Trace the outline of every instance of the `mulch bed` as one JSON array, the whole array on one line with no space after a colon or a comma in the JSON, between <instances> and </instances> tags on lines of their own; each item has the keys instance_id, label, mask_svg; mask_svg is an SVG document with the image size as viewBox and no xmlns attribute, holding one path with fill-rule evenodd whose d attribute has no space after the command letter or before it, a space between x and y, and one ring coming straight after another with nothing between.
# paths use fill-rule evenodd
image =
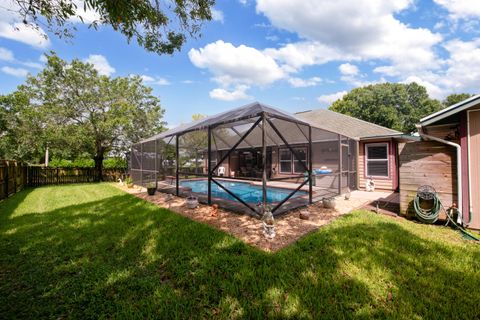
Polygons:
<instances>
[{"instance_id":1,"label":"mulch bed","mask_svg":"<svg viewBox=\"0 0 480 320\"><path fill-rule=\"evenodd\" d=\"M218 210L206 205L201 204L195 209L188 209L185 204L185 199L159 192L152 196L147 195L145 189L141 190L136 188L130 189L120 185L116 184L117 187L129 193L154 204L162 208L165 208L196 221L207 224L215 228L237 237L246 243L268 252L275 252L295 242L302 237L324 225L329 223L342 214L334 210L323 208L320 202L300 209L296 209L275 219L276 237L272 240L266 238L263 234L263 226L261 221L250 216L237 214L218 208ZM302 211L309 214L309 220L300 219L300 212ZM212 211L218 211L213 215Z\"/></svg>"}]
</instances>

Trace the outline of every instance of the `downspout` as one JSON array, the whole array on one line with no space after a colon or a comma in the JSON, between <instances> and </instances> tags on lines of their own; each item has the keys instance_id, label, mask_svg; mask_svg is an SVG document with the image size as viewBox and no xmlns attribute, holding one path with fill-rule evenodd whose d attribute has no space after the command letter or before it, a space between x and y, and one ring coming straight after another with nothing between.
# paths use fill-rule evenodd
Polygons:
<instances>
[{"instance_id":1,"label":"downspout","mask_svg":"<svg viewBox=\"0 0 480 320\"><path fill-rule=\"evenodd\" d=\"M463 203L462 180L462 164L461 147L459 144L426 134L423 131L423 127L417 123L416 127L420 136L426 139L436 141L456 148L457 164L457 190L458 190L457 194L458 198L457 202L457 208L459 211L461 214L462 203ZM458 213L457 220L457 224L463 225L463 215Z\"/></svg>"}]
</instances>

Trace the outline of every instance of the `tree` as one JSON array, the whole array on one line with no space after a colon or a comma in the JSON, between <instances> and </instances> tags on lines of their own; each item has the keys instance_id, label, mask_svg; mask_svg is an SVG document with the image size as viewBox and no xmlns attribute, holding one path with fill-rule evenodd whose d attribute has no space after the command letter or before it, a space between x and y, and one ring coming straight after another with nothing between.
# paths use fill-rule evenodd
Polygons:
<instances>
[{"instance_id":1,"label":"tree","mask_svg":"<svg viewBox=\"0 0 480 320\"><path fill-rule=\"evenodd\" d=\"M81 10L95 12L95 20L89 22L90 26L96 29L100 25L111 25L113 29L122 33L129 41L134 37L140 46L151 52L172 54L176 50L180 50L186 39L186 35L195 37L199 35L202 22L212 19L211 8L215 4L215 0L176 0L168 3L157 0L140 0L136 1L122 0L54 0L50 1L40 0L14 0L17 5L16 12L25 24L35 28L39 28L39 24L43 23L43 17L50 31L60 37L71 37L75 29L71 23L72 19L84 20L81 14Z\"/></svg>"},{"instance_id":2,"label":"tree","mask_svg":"<svg viewBox=\"0 0 480 320\"><path fill-rule=\"evenodd\" d=\"M181 162L183 163L193 161L195 161L194 165L196 172L198 169L198 162L200 157L203 158L202 152L204 152L207 148L207 139L208 141L207 133L204 129L200 131L194 131L186 133L181 136L179 140L179 145L182 150L182 156ZM201 114L192 114L192 121L197 121L206 117Z\"/></svg>"},{"instance_id":3,"label":"tree","mask_svg":"<svg viewBox=\"0 0 480 320\"><path fill-rule=\"evenodd\" d=\"M25 84L20 86L14 96L26 98L17 118L27 118L26 122L34 131L12 129L13 135L17 135L16 140L29 139L42 147L42 153L47 145L53 154L59 157L70 159L87 155L94 159L98 178L102 178L102 162L106 154L121 154L127 152L132 144L164 129L162 118L164 111L160 106L160 100L151 94L152 89L143 85L140 76L111 78L99 75L92 65L75 59L69 63L52 54L48 56L47 67L36 76L29 76Z\"/></svg>"},{"instance_id":4,"label":"tree","mask_svg":"<svg viewBox=\"0 0 480 320\"><path fill-rule=\"evenodd\" d=\"M466 93L461 93L459 94L451 94L445 98L442 102L444 106L444 107L448 107L458 103L473 96L472 94Z\"/></svg>"},{"instance_id":5,"label":"tree","mask_svg":"<svg viewBox=\"0 0 480 320\"><path fill-rule=\"evenodd\" d=\"M406 133L412 133L415 129L415 124L423 117L434 112L439 110L444 106L437 100L430 98L425 88L415 83L404 84L396 83L382 83L354 89L343 97L332 104L329 109L338 112L345 114L370 122Z\"/></svg>"}]
</instances>

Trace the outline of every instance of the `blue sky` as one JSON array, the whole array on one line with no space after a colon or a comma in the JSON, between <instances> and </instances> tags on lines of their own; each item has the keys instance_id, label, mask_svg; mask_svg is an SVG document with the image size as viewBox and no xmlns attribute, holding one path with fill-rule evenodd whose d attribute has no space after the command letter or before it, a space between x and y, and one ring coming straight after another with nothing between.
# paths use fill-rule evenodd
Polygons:
<instances>
[{"instance_id":1,"label":"blue sky","mask_svg":"<svg viewBox=\"0 0 480 320\"><path fill-rule=\"evenodd\" d=\"M18 25L20 30L12 30L18 19L10 10L15 5L6 0L0 6L0 93L9 93L24 81L27 73L36 74L43 65L42 53L52 50L65 60L76 58L93 63L101 73L113 76L143 75L146 84L153 87L155 95L159 96L166 111L165 119L171 127L189 121L193 113L212 114L254 101L260 101L291 112L326 107L333 101L355 87L378 82L417 82L426 86L431 96L441 99L451 93L468 92L477 94L480 81L480 27L480 0L345 0L341 1L321 0L234 0L218 1L214 9L215 20L204 24L200 39L190 39L181 51L171 56L160 56L145 51L133 41L129 45L124 36L105 26L96 31L72 20L78 30L73 39L67 41L49 34L47 41L36 32ZM89 21L96 17L90 12L77 12Z\"/></svg>"}]
</instances>

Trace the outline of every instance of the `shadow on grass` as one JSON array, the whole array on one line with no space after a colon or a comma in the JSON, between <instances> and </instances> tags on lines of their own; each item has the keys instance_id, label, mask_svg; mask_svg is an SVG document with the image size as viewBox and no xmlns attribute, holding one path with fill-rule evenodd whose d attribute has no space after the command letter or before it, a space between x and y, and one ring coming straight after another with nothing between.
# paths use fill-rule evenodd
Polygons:
<instances>
[{"instance_id":1,"label":"shadow on grass","mask_svg":"<svg viewBox=\"0 0 480 320\"><path fill-rule=\"evenodd\" d=\"M17 206L8 202L0 216L0 314L8 318L70 317L79 318L119 317L196 318L299 318L390 317L411 318L415 317L436 318L440 315L449 318L479 318L479 250L475 248L429 241L398 224L372 215L355 215L346 217L276 254L268 254L249 247L235 238L162 209L114 189L109 197L60 208L39 214L13 215ZM13 202L26 200L21 195L16 199L8 199Z\"/></svg>"}]
</instances>

